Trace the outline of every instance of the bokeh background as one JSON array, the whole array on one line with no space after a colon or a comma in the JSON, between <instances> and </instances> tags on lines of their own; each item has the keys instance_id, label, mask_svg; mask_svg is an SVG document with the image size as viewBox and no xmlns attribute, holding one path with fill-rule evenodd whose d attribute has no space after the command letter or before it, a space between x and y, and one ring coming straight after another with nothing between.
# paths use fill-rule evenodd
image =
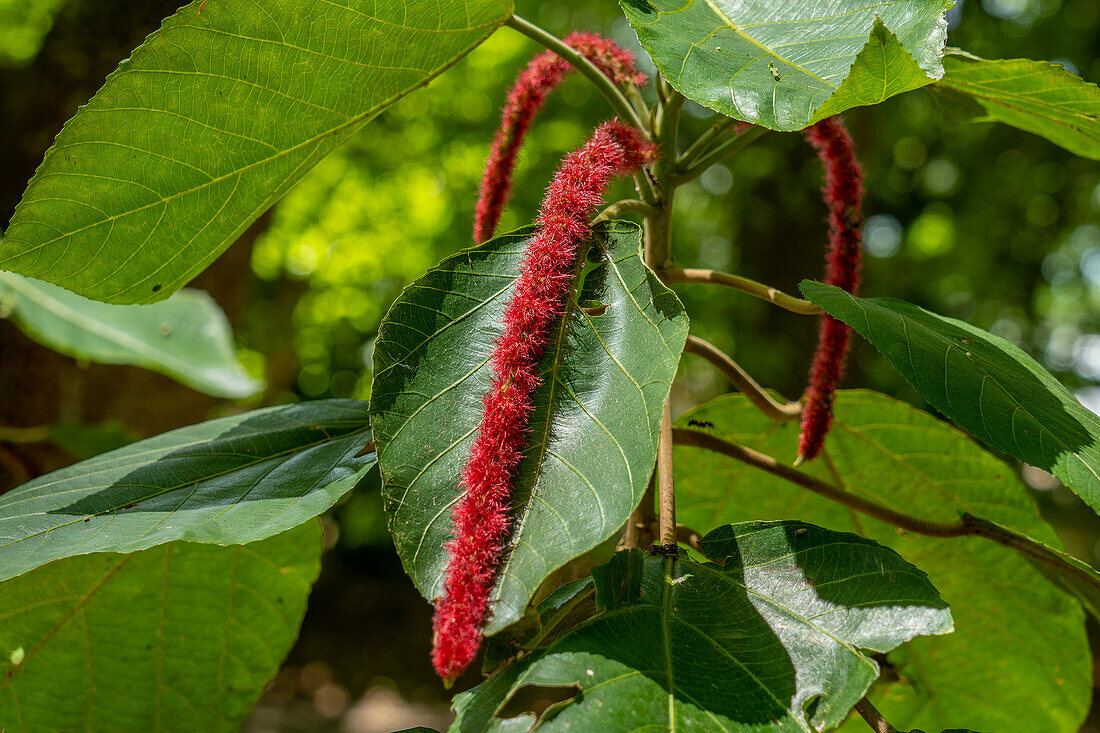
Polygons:
<instances>
[{"instance_id":1,"label":"bokeh background","mask_svg":"<svg viewBox=\"0 0 1100 733\"><path fill-rule=\"evenodd\" d=\"M0 320L0 427L19 428L65 422L100 426L99 440L91 443L0 442L0 490L112 445L235 410L329 396L369 399L372 345L381 317L403 286L441 258L468 245L478 179L507 85L537 48L520 34L504 29L423 91L401 100L321 164L194 284L211 292L234 322L243 362L270 387L248 403L220 403L138 369L83 364L49 352ZM868 172L865 295L893 295L962 319L1014 341L1044 363L1094 410L1100 407L1100 166L1007 126L958 123L940 111L932 94L920 90L846 115ZM386 534L375 476L325 517L328 551L299 643L245 730L379 732L421 724L446 726L448 698L429 666L430 609L405 578ZM178 5L178 1L0 0L0 159L0 213L5 223L53 136L123 58ZM679 191L673 249L679 264L738 272L793 292L799 279L820 276L825 230L818 164L799 134L772 134ZM1100 4L1093 0L961 0L950 13L950 43L987 58L1024 57L1057 61L1090 81L1100 80ZM694 285L678 287L698 334L722 347L765 384L794 399L802 392L816 324L728 291ZM609 113L601 97L578 77L557 91L530 138L517 173L517 190L501 229L530 222L556 162ZM638 43L613 0L518 1L518 12L560 35L574 29L602 30L633 49ZM1040 471L1024 476L1075 555L1099 562L1100 526L1095 515ZM871 347L857 341L847 382L924 403ZM727 389L710 367L687 357L673 401L679 411ZM682 128L685 141L707 128L709 111L689 103Z\"/></svg>"}]
</instances>

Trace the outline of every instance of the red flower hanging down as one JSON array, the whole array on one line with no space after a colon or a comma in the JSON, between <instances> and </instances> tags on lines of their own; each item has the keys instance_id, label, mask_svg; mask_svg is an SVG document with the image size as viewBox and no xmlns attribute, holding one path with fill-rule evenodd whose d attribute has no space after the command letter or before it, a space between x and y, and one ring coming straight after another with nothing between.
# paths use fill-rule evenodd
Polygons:
<instances>
[{"instance_id":1,"label":"red flower hanging down","mask_svg":"<svg viewBox=\"0 0 1100 733\"><path fill-rule=\"evenodd\" d=\"M475 242L482 243L492 237L510 193L517 154L534 119L550 93L574 67L552 51L545 51L536 56L518 77L509 93L498 131L494 139L486 165L476 209L474 236ZM593 33L572 33L563 41L590 60L616 84L645 84L647 77L636 69L634 56L613 42Z\"/></svg>"},{"instance_id":2,"label":"red flower hanging down","mask_svg":"<svg viewBox=\"0 0 1100 733\"><path fill-rule=\"evenodd\" d=\"M460 481L464 492L453 513L454 535L447 547L450 556L443 593L435 608L433 663L439 676L450 682L475 658L481 642L480 630L488 614L489 598L510 529L510 502L515 472L526 444L533 393L540 383L539 366L553 324L564 312L581 244L590 232L589 217L602 203L603 191L613 177L631 172L654 157L655 149L636 129L615 121L601 124L582 148L566 156L545 195L537 222L539 227L528 245L520 274L503 316L504 330L494 345L491 361L492 381L484 400L483 416Z\"/></svg>"},{"instance_id":3,"label":"red flower hanging down","mask_svg":"<svg viewBox=\"0 0 1100 733\"><path fill-rule=\"evenodd\" d=\"M835 116L819 122L805 131L806 138L816 150L825 170L825 183L821 191L829 209L830 232L825 282L854 294L858 288L861 258L863 171L855 155L853 142L840 117ZM801 419L801 433L798 453L800 461L812 460L820 452L831 422L836 386L844 370L849 341L849 328L841 322L823 313L819 329L819 345L810 373L810 380Z\"/></svg>"}]
</instances>

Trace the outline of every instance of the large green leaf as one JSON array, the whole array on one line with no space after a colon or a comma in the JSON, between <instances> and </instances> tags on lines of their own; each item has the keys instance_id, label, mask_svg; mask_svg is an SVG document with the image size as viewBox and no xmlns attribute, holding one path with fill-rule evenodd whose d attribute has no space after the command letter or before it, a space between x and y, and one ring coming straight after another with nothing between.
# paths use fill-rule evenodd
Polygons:
<instances>
[{"instance_id":1,"label":"large green leaf","mask_svg":"<svg viewBox=\"0 0 1100 733\"><path fill-rule=\"evenodd\" d=\"M915 535L858 514L782 480L715 453L693 448L676 448L678 519L696 529L763 516L799 519L837 529L857 532L892 548L926 572L951 608L956 631L950 636L916 640L888 656L892 667L872 698L899 730L963 727L1000 733L1076 733L1085 717L1091 697L1091 661L1080 606L1045 580L1022 555L989 540L977 537L942 539ZM1013 471L958 430L906 404L870 392L841 391L836 406L836 420L825 445L825 455L802 468L859 496L915 516L938 521L958 520L961 511L984 517L1056 547L1058 542ZM798 422L774 423L740 396L726 396L683 417L713 423L712 433L790 462L796 458ZM867 728L860 720L851 723L853 733Z\"/></svg>"},{"instance_id":2,"label":"large green leaf","mask_svg":"<svg viewBox=\"0 0 1100 733\"><path fill-rule=\"evenodd\" d=\"M201 271L317 162L395 100L426 83L482 41L511 14L511 0L466 0L460 3L395 0L355 3L344 0L266 0L262 2L195 0L169 18L108 79L103 89L65 125L28 187L0 247L0 267L57 284L86 296L115 303L142 303L164 299Z\"/></svg>"},{"instance_id":3,"label":"large green leaf","mask_svg":"<svg viewBox=\"0 0 1100 733\"><path fill-rule=\"evenodd\" d=\"M941 59L947 31L945 14L952 0L910 0L888 3L865 0L619 0L640 41L666 79L685 96L730 117L777 130L796 130L852 107L875 104L897 94L929 84L943 75Z\"/></svg>"},{"instance_id":4,"label":"large green leaf","mask_svg":"<svg viewBox=\"0 0 1100 733\"><path fill-rule=\"evenodd\" d=\"M513 496L514 532L511 549L500 568L487 635L518 620L541 582L559 567L595 547L621 528L643 494L654 462L660 418L689 326L680 301L641 263L639 227L627 222L616 222L598 229L589 258L597 260L551 337L542 367L543 385L535 395L527 459L521 465ZM489 358L532 228L526 228L448 258L410 286L394 304L381 327L376 347L372 413L391 531L405 568L426 599L438 597L448 558L444 545L451 537L450 510L461 494L457 481L482 414L482 398L490 383ZM579 308L582 302L599 302L607 307L599 316Z\"/></svg>"},{"instance_id":5,"label":"large green leaf","mask_svg":"<svg viewBox=\"0 0 1100 733\"><path fill-rule=\"evenodd\" d=\"M577 694L545 715L538 730L750 731L754 732L822 730L839 724L877 676L879 668L859 650L888 651L919 635L950 633L952 616L925 574L888 549L868 540L798 522L751 522L715 529L702 540L702 549L711 564L649 556L634 550L635 561L596 576L597 592L605 601L606 612L578 627L544 651L501 672L501 681L491 680L456 700L458 717L451 731L465 733L535 722L529 715L504 726L495 716L515 692L526 685L575 688Z\"/></svg>"},{"instance_id":6,"label":"large green leaf","mask_svg":"<svg viewBox=\"0 0 1100 733\"><path fill-rule=\"evenodd\" d=\"M321 544L317 521L253 545L222 547L177 542L131 555L101 554L63 559L0 586L0 727L8 733L54 733L65 731L216 733L235 731L281 663L297 635L311 585L319 572Z\"/></svg>"},{"instance_id":7,"label":"large green leaf","mask_svg":"<svg viewBox=\"0 0 1100 733\"><path fill-rule=\"evenodd\" d=\"M953 115L973 122L998 121L1041 136L1078 155L1096 160L1100 159L1100 88L1071 73L1059 64L1023 59L985 60L961 51L951 51L944 58L945 76L932 88L943 107Z\"/></svg>"},{"instance_id":8,"label":"large green leaf","mask_svg":"<svg viewBox=\"0 0 1100 733\"><path fill-rule=\"evenodd\" d=\"M57 286L0 271L0 307L16 321L22 330L37 341L55 350L74 357L101 363L135 365L163 373L186 385L215 396L231 398L247 397L260 390L263 384L249 377L236 358L230 327L225 315L209 295L198 290L182 290L163 302L146 306L110 305L84 298Z\"/></svg>"},{"instance_id":9,"label":"large green leaf","mask_svg":"<svg viewBox=\"0 0 1100 733\"><path fill-rule=\"evenodd\" d=\"M366 403L347 400L326 400L263 409L182 428L125 447L38 478L0 496L0 580L17 576L55 559L96 552L133 552L174 540L219 544L237 544L262 539L296 526L324 512L363 477L375 463L374 451L359 455L371 439Z\"/></svg>"},{"instance_id":10,"label":"large green leaf","mask_svg":"<svg viewBox=\"0 0 1100 733\"><path fill-rule=\"evenodd\" d=\"M833 286L806 281L800 286L805 295L831 315L848 324L873 344L935 408L990 446L1053 474L1095 509L1100 511L1100 418L1086 408L1041 365L1009 341L955 319L944 317L900 300L885 298L861 299Z\"/></svg>"}]
</instances>

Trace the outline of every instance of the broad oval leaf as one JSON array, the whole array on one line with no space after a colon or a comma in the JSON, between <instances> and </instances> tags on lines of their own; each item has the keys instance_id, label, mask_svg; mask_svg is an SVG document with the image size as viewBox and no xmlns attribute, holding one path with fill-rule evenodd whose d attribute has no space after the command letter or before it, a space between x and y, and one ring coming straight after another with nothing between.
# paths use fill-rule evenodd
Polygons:
<instances>
[{"instance_id":1,"label":"broad oval leaf","mask_svg":"<svg viewBox=\"0 0 1100 733\"><path fill-rule=\"evenodd\" d=\"M598 230L589 256L600 264L588 273L550 339L543 365L543 385L535 395L527 459L522 463L513 496L513 537L492 597L492 616L484 632L489 635L520 619L540 583L562 565L597 546L622 527L646 488L654 461L660 419L689 326L682 304L641 262L639 226L616 221ZM408 287L394 304L380 328L375 354L372 414L391 532L406 570L426 599L439 596L448 556L444 546L452 535L451 509L460 496L458 479L481 416L483 396L489 385L489 357L533 227L526 228L452 256ZM579 306L586 301L606 305L601 315L590 314Z\"/></svg>"},{"instance_id":2,"label":"broad oval leaf","mask_svg":"<svg viewBox=\"0 0 1100 733\"><path fill-rule=\"evenodd\" d=\"M961 321L939 315L900 300L886 298L860 299L839 288L805 280L800 286L806 297L860 333L901 372L913 387L938 410L990 446L1051 473L1092 507L1100 512L1100 418L1087 409L1043 367L1011 342Z\"/></svg>"},{"instance_id":3,"label":"broad oval leaf","mask_svg":"<svg viewBox=\"0 0 1100 733\"><path fill-rule=\"evenodd\" d=\"M78 358L100 363L134 365L162 373L186 385L216 397L239 398L250 396L262 389L263 383L248 376L235 354L231 330L224 313L207 293L189 289L178 292L164 302L143 306L112 305L86 299L57 286L0 271L0 309L11 317L28 336L56 351Z\"/></svg>"},{"instance_id":4,"label":"broad oval leaf","mask_svg":"<svg viewBox=\"0 0 1100 733\"><path fill-rule=\"evenodd\" d=\"M307 596L320 568L321 538L317 521L252 545L226 547L176 542L130 555L102 554L62 559L0 586L0 719L12 733L66 731L229 733L237 729L292 646L305 611Z\"/></svg>"},{"instance_id":5,"label":"broad oval leaf","mask_svg":"<svg viewBox=\"0 0 1100 733\"><path fill-rule=\"evenodd\" d=\"M0 247L0 267L58 284L82 295L114 303L147 303L165 298L200 272L315 164L396 99L425 84L482 41L511 14L511 0L473 0L437 3L385 0L365 4L338 0L266 0L262 3L227 0L195 0L172 16L109 76L103 88L65 126L30 183Z\"/></svg>"},{"instance_id":6,"label":"broad oval leaf","mask_svg":"<svg viewBox=\"0 0 1100 733\"><path fill-rule=\"evenodd\" d=\"M1071 73L1059 64L1025 59L987 60L953 49L944 58L945 75L932 89L941 105L952 115L973 122L998 121L1041 136L1079 156L1100 160L1100 88Z\"/></svg>"},{"instance_id":7,"label":"broad oval leaf","mask_svg":"<svg viewBox=\"0 0 1100 733\"><path fill-rule=\"evenodd\" d=\"M944 75L941 61L947 30L945 14L952 0L910 0L888 3L871 0L708 0L619 0L642 45L664 77L685 96L730 117L777 130L797 130L852 107L875 104L897 94L929 84Z\"/></svg>"},{"instance_id":8,"label":"broad oval leaf","mask_svg":"<svg viewBox=\"0 0 1100 733\"><path fill-rule=\"evenodd\" d=\"M133 552L174 540L219 544L238 544L266 538L298 525L324 512L357 483L375 463L374 451L364 452L371 439L366 403L347 400L324 400L263 409L182 428L136 443L37 478L0 496L0 580L14 577L56 559L95 552Z\"/></svg>"},{"instance_id":9,"label":"broad oval leaf","mask_svg":"<svg viewBox=\"0 0 1100 733\"><path fill-rule=\"evenodd\" d=\"M915 640L888 655L889 669L871 699L899 730L939 731L951 727L1003 733L1077 733L1091 702L1091 659L1080 606L1045 580L1023 556L995 542L977 537L940 539L903 532L719 454L695 448L676 447L677 520L697 529L762 516L796 519L860 534L890 547L924 571L951 607L956 633L947 636ZM907 404L867 391L840 391L823 456L804 465L802 469L862 497L921 518L953 522L964 512L991 520L1056 548L1060 544L1013 471L959 430ZM754 448L789 464L797 457L798 422L774 423L739 395L729 395L682 416L684 425L691 419L712 423L714 435ZM855 719L843 729L855 733L868 730L863 720Z\"/></svg>"},{"instance_id":10,"label":"broad oval leaf","mask_svg":"<svg viewBox=\"0 0 1100 733\"><path fill-rule=\"evenodd\" d=\"M524 686L573 687L578 693L543 716L538 730L649 730L764 733L770 731L823 730L840 723L878 675L878 666L859 650L887 651L919 635L950 633L951 613L925 574L888 549L872 541L799 522L751 522L714 529L700 544L710 563L649 556L635 549L634 560L596 577L597 593L616 599L604 613L583 624L545 650L500 672L504 684L492 679L457 699L454 733L495 730L504 725L496 716L514 693ZM529 714L514 722L525 731L535 721ZM618 596L621 587L634 588L638 597Z\"/></svg>"}]
</instances>

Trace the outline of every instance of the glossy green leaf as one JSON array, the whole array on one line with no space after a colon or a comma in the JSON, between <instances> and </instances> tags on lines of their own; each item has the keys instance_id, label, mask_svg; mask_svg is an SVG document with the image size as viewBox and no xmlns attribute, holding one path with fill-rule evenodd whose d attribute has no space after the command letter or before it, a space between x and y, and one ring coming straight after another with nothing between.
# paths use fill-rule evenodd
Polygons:
<instances>
[{"instance_id":1,"label":"glossy green leaf","mask_svg":"<svg viewBox=\"0 0 1100 733\"><path fill-rule=\"evenodd\" d=\"M174 540L219 544L239 544L269 537L320 515L360 480L376 462L374 452L359 455L371 439L366 403L347 400L325 400L262 409L178 429L42 476L0 496L0 580L14 577L56 559L95 552L133 552Z\"/></svg>"},{"instance_id":2,"label":"glossy green leaf","mask_svg":"<svg viewBox=\"0 0 1100 733\"><path fill-rule=\"evenodd\" d=\"M54 733L60 731L226 733L236 731L291 647L304 614L310 587L320 570L321 541L317 521L253 545L224 547L176 542L130 555L102 554L60 560L20 578L0 584L0 725L9 733ZM20 663L11 663L10 651L24 649Z\"/></svg>"},{"instance_id":3,"label":"glossy green leaf","mask_svg":"<svg viewBox=\"0 0 1100 733\"><path fill-rule=\"evenodd\" d=\"M493 718L516 691L527 685L574 688L577 692L542 716L540 730L750 731L754 732L823 730L839 723L877 676L878 666L859 650L887 651L919 635L950 633L952 616L925 574L888 549L868 540L798 522L752 522L715 529L700 543L709 563L650 556L634 550L635 563L621 563L615 572L596 577L597 593L616 598L618 588L600 587L610 579L637 589L637 598L623 598L540 653L500 673L508 685L492 680L457 699L454 732L496 730L502 721Z\"/></svg>"},{"instance_id":4,"label":"glossy green leaf","mask_svg":"<svg viewBox=\"0 0 1100 733\"><path fill-rule=\"evenodd\" d=\"M617 221L598 230L589 258L597 261L552 334L543 364L543 385L535 395L527 459L521 464L513 497L513 542L499 572L486 633L491 634L518 620L542 581L562 565L594 548L620 529L641 497L651 474L662 411L686 336L688 320L678 299L641 263L639 226ZM391 532L407 572L427 599L439 596L448 555L443 545L451 538L450 510L459 497L458 479L481 416L483 396L489 385L489 358L532 228L526 228L448 258L406 289L382 323L376 347L372 411ZM608 306L602 315L587 314L578 303L596 301Z\"/></svg>"},{"instance_id":5,"label":"glossy green leaf","mask_svg":"<svg viewBox=\"0 0 1100 733\"><path fill-rule=\"evenodd\" d=\"M1100 88L1071 73L1059 64L1025 59L987 60L959 51L951 51L944 58L945 75L932 89L941 105L952 116L975 122L998 121L1041 136L1079 156L1100 160Z\"/></svg>"},{"instance_id":6,"label":"glossy green leaf","mask_svg":"<svg viewBox=\"0 0 1100 733\"><path fill-rule=\"evenodd\" d=\"M85 296L114 303L143 303L164 299L200 272L315 164L396 99L425 84L482 41L511 14L511 0L466 0L462 3L385 0L364 4L338 0L266 0L262 3L227 0L195 0L170 17L108 79L103 88L65 126L28 187L0 247L0 267L58 284Z\"/></svg>"},{"instance_id":7,"label":"glossy green leaf","mask_svg":"<svg viewBox=\"0 0 1100 733\"><path fill-rule=\"evenodd\" d=\"M1046 581L1021 554L981 537L939 539L903 532L721 455L697 448L676 448L678 520L696 529L762 516L798 519L863 535L892 548L926 573L952 609L954 635L915 640L889 655L890 666L871 699L898 730L938 731L956 726L1000 733L1076 733L1085 719L1091 699L1091 660L1080 605ZM836 406L836 419L826 442L824 455L801 468L857 495L920 518L951 522L967 511L1058 548L1057 536L1041 519L1025 487L1012 469L980 448L964 433L906 404L866 391L841 391ZM726 396L683 417L713 423L712 433L791 463L797 454L798 422L774 423L740 396ZM864 722L853 718L844 733L868 730Z\"/></svg>"},{"instance_id":8,"label":"glossy green leaf","mask_svg":"<svg viewBox=\"0 0 1100 733\"><path fill-rule=\"evenodd\" d=\"M99 363L134 365L163 373L186 385L218 397L239 398L254 394L264 387L262 383L249 377L236 358L230 326L223 312L208 294L194 290L182 290L163 302L146 306L111 305L87 299L45 282L21 277L12 273L0 272L0 306L31 338L61 353Z\"/></svg>"},{"instance_id":9,"label":"glossy green leaf","mask_svg":"<svg viewBox=\"0 0 1100 733\"><path fill-rule=\"evenodd\" d=\"M807 298L860 333L901 372L914 388L938 410L990 446L1053 474L1093 508L1100 511L1100 418L1087 409L1041 365L1011 342L958 320L941 316L903 301L888 298L862 299L834 287L804 280L800 287Z\"/></svg>"},{"instance_id":10,"label":"glossy green leaf","mask_svg":"<svg viewBox=\"0 0 1100 733\"><path fill-rule=\"evenodd\" d=\"M897 94L929 84L944 75L941 60L947 29L945 15L951 0L912 0L884 3L867 0L750 0L619 0L640 41L664 77L685 96L730 117L777 130L797 130L852 107L875 104Z\"/></svg>"}]
</instances>

